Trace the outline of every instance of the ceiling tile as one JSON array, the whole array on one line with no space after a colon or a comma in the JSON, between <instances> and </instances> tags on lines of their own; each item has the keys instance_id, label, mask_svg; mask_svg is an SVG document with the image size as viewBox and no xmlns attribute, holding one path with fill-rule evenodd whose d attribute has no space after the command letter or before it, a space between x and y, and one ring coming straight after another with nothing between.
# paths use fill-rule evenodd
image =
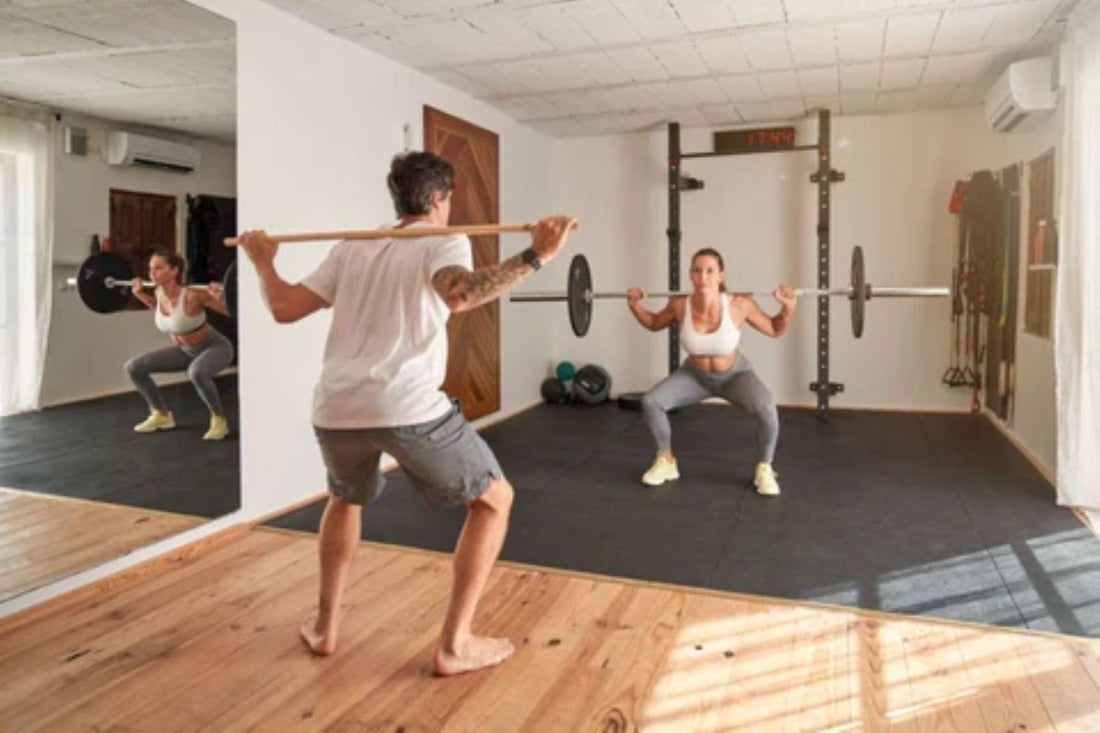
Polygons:
<instances>
[{"instance_id":1,"label":"ceiling tile","mask_svg":"<svg viewBox=\"0 0 1100 733\"><path fill-rule=\"evenodd\" d=\"M809 69L800 69L797 73L801 90L804 95L833 95L839 93L839 75L837 66Z\"/></svg>"},{"instance_id":2,"label":"ceiling tile","mask_svg":"<svg viewBox=\"0 0 1100 733\"><path fill-rule=\"evenodd\" d=\"M793 71L763 72L756 76L759 85L766 99L786 99L801 96L802 92L797 73Z\"/></svg>"},{"instance_id":3,"label":"ceiling tile","mask_svg":"<svg viewBox=\"0 0 1100 733\"><path fill-rule=\"evenodd\" d=\"M1002 5L997 8L997 13L984 39L984 46L992 48L1024 43L1032 40L1053 17L1059 5L1059 0L1039 0L1035 2L1019 3Z\"/></svg>"},{"instance_id":4,"label":"ceiling tile","mask_svg":"<svg viewBox=\"0 0 1100 733\"><path fill-rule=\"evenodd\" d=\"M687 81L672 81L646 85L642 88L652 95L659 104L669 107L678 108L693 105L705 105L722 104L728 101L722 88L715 79L698 79Z\"/></svg>"},{"instance_id":5,"label":"ceiling tile","mask_svg":"<svg viewBox=\"0 0 1100 733\"><path fill-rule=\"evenodd\" d=\"M613 0L628 23L643 39L663 39L682 36L686 30L684 23L668 0Z\"/></svg>"},{"instance_id":6,"label":"ceiling tile","mask_svg":"<svg viewBox=\"0 0 1100 733\"><path fill-rule=\"evenodd\" d=\"M937 12L897 16L888 19L884 49L885 56L924 55L928 54L941 14Z\"/></svg>"},{"instance_id":7,"label":"ceiling tile","mask_svg":"<svg viewBox=\"0 0 1100 733\"><path fill-rule=\"evenodd\" d=\"M929 85L966 83L979 81L994 72L994 55L988 51L947 56L936 56L929 58L921 80L922 84Z\"/></svg>"},{"instance_id":8,"label":"ceiling tile","mask_svg":"<svg viewBox=\"0 0 1100 733\"><path fill-rule=\"evenodd\" d=\"M765 99L756 75L740 75L719 78L718 82L730 101L734 103L764 101Z\"/></svg>"},{"instance_id":9,"label":"ceiling tile","mask_svg":"<svg viewBox=\"0 0 1100 733\"><path fill-rule=\"evenodd\" d=\"M782 0L728 0L728 4L739 27L746 27L783 22L787 19Z\"/></svg>"},{"instance_id":10,"label":"ceiling tile","mask_svg":"<svg viewBox=\"0 0 1100 733\"><path fill-rule=\"evenodd\" d=\"M649 48L612 49L607 52L607 56L617 65L621 68L635 81L650 81L670 78L669 72L651 51Z\"/></svg>"},{"instance_id":11,"label":"ceiling tile","mask_svg":"<svg viewBox=\"0 0 1100 733\"><path fill-rule=\"evenodd\" d=\"M737 22L729 5L725 0L670 0L672 7L689 33L695 33L713 31L733 28L737 26Z\"/></svg>"},{"instance_id":12,"label":"ceiling tile","mask_svg":"<svg viewBox=\"0 0 1100 733\"><path fill-rule=\"evenodd\" d=\"M736 73L751 70L747 59L737 38L732 36L722 38L704 39L694 41L696 50L710 71L716 73Z\"/></svg>"},{"instance_id":13,"label":"ceiling tile","mask_svg":"<svg viewBox=\"0 0 1100 733\"><path fill-rule=\"evenodd\" d=\"M925 59L907 59L903 60L886 60L882 62L881 77L881 90L888 91L915 89L920 83L926 63Z\"/></svg>"},{"instance_id":14,"label":"ceiling tile","mask_svg":"<svg viewBox=\"0 0 1100 733\"><path fill-rule=\"evenodd\" d=\"M880 58L883 49L886 27L886 20L882 18L842 23L835 26L838 57L842 62L863 61Z\"/></svg>"},{"instance_id":15,"label":"ceiling tile","mask_svg":"<svg viewBox=\"0 0 1100 733\"><path fill-rule=\"evenodd\" d=\"M705 116L709 125L721 126L722 125L737 125L742 123L743 119L740 115L735 105L731 104L726 105L708 106L700 108L700 112Z\"/></svg>"},{"instance_id":16,"label":"ceiling tile","mask_svg":"<svg viewBox=\"0 0 1100 733\"><path fill-rule=\"evenodd\" d=\"M786 35L791 56L796 66L834 64L837 59L836 40L833 27L829 25L815 27L787 30Z\"/></svg>"},{"instance_id":17,"label":"ceiling tile","mask_svg":"<svg viewBox=\"0 0 1100 733\"><path fill-rule=\"evenodd\" d=\"M676 43L656 44L651 47L653 54L672 77L705 75L709 72L708 68L699 53L690 41L681 41Z\"/></svg>"},{"instance_id":18,"label":"ceiling tile","mask_svg":"<svg viewBox=\"0 0 1100 733\"><path fill-rule=\"evenodd\" d=\"M881 62L871 62L869 63L841 65L839 71L841 88L844 93L866 91L878 91L881 74Z\"/></svg>"},{"instance_id":19,"label":"ceiling tile","mask_svg":"<svg viewBox=\"0 0 1100 733\"><path fill-rule=\"evenodd\" d=\"M934 38L932 46L932 54L941 54L976 50L980 48L998 10L994 7L978 7L945 11Z\"/></svg>"},{"instance_id":20,"label":"ceiling tile","mask_svg":"<svg viewBox=\"0 0 1100 733\"><path fill-rule=\"evenodd\" d=\"M580 0L580 2L571 2L562 4L563 11L595 39L597 43L608 46L641 41L642 37L628 22L626 18L610 0Z\"/></svg>"},{"instance_id":21,"label":"ceiling tile","mask_svg":"<svg viewBox=\"0 0 1100 733\"><path fill-rule=\"evenodd\" d=\"M788 46L785 34L780 31L761 31L742 34L739 39L751 67L756 70L781 69L790 68L794 66Z\"/></svg>"},{"instance_id":22,"label":"ceiling tile","mask_svg":"<svg viewBox=\"0 0 1100 733\"><path fill-rule=\"evenodd\" d=\"M573 17L567 13L561 4L549 4L532 7L515 9L514 17L551 45L554 49L567 51L593 47L597 45L595 38Z\"/></svg>"}]
</instances>

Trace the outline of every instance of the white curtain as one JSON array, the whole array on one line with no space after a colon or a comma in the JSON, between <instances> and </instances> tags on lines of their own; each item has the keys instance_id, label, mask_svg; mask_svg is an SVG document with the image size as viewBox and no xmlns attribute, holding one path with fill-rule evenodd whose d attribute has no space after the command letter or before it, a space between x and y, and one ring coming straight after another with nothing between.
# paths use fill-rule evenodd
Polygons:
<instances>
[{"instance_id":1,"label":"white curtain","mask_svg":"<svg viewBox=\"0 0 1100 733\"><path fill-rule=\"evenodd\" d=\"M34 409L39 403L51 303L50 282L52 262L52 152L50 124L34 115L17 116L0 108L0 415Z\"/></svg>"},{"instance_id":2,"label":"white curtain","mask_svg":"<svg viewBox=\"0 0 1100 733\"><path fill-rule=\"evenodd\" d=\"M1068 71L1065 94L1065 126L1062 149L1059 260L1057 274L1054 329L1057 415L1057 491L1059 504L1100 510L1100 0L1085 0L1069 19L1063 59Z\"/></svg>"}]
</instances>

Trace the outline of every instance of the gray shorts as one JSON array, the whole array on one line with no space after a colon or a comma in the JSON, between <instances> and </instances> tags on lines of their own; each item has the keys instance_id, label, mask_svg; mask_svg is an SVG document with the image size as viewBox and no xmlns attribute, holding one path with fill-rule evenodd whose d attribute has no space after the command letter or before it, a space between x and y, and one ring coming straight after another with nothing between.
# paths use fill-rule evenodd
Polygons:
<instances>
[{"instance_id":1,"label":"gray shorts","mask_svg":"<svg viewBox=\"0 0 1100 733\"><path fill-rule=\"evenodd\" d=\"M451 409L442 417L417 425L356 429L329 429L314 427L328 475L328 489L330 493L351 504L366 504L377 498L384 488L385 478L379 468L383 451L394 458L420 493L431 504L446 506L471 503L487 491L493 478L503 478L503 473L492 451L465 419L457 405L452 403Z\"/></svg>"}]
</instances>

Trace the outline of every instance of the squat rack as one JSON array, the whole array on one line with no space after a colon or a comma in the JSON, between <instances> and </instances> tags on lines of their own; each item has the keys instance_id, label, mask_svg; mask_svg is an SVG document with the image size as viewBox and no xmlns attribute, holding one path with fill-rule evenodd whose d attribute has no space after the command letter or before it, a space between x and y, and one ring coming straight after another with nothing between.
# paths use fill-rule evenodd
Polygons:
<instances>
[{"instance_id":1,"label":"squat rack","mask_svg":"<svg viewBox=\"0 0 1100 733\"><path fill-rule=\"evenodd\" d=\"M683 177L681 173L681 163L684 159L735 155L812 150L817 151L818 168L810 177L810 182L817 185L818 201L817 239L818 243L818 288L824 290L830 289L830 185L844 180L844 174L831 168L831 117L828 108L818 111L818 140L816 144L791 146L787 147L687 153L681 152L679 123L669 123L668 130L669 149L668 156L669 218L666 232L668 239L669 291L680 291L680 191L701 188L701 182ZM808 386L817 396L817 416L822 419L827 419L830 397L844 390L844 385L829 380L829 297L819 295L817 305L817 379ZM670 373L680 366L679 329L675 324L670 328L668 349Z\"/></svg>"}]
</instances>

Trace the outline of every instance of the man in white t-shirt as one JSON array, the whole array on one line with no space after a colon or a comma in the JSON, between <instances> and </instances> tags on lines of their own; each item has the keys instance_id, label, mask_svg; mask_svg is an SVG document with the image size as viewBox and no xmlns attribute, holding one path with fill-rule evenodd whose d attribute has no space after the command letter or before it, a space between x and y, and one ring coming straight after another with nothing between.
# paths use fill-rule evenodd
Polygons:
<instances>
[{"instance_id":1,"label":"man in white t-shirt","mask_svg":"<svg viewBox=\"0 0 1100 733\"><path fill-rule=\"evenodd\" d=\"M335 650L343 591L354 552L360 541L362 506L380 495L385 480L378 468L382 452L394 457L415 487L434 504L467 504L468 516L455 550L452 594L433 663L437 675L453 675L497 664L515 652L510 640L473 636L471 626L476 606L504 541L514 492L491 451L440 387L445 377L448 349L446 324L450 314L471 309L496 299L559 253L576 221L568 216L540 220L527 250L500 263L473 269L470 241L464 236L339 242L315 271L296 285L282 280L273 266L278 246L262 230L242 233L241 244L258 271L264 300L278 323L290 323L328 306L333 309L320 380L314 391L313 424L328 474L329 499L320 524L320 594L318 615L300 629L303 640L315 654L328 655ZM455 171L448 162L428 152L410 152L394 157L387 182L402 227L439 227L448 223Z\"/></svg>"}]
</instances>

